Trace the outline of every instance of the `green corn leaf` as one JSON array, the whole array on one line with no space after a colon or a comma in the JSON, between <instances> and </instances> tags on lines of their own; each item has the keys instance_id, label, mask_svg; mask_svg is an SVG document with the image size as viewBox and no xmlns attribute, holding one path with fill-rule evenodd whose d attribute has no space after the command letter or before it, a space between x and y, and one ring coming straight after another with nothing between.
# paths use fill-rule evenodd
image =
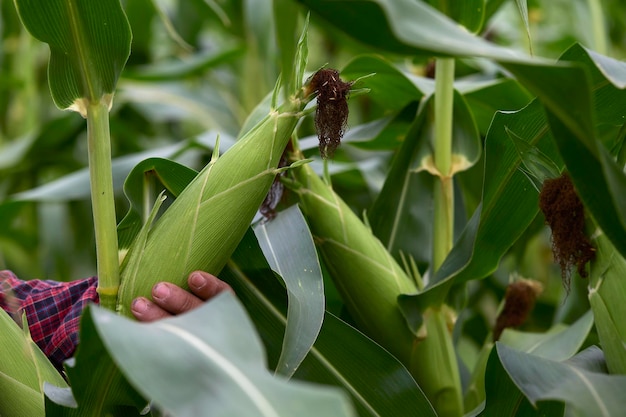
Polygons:
<instances>
[{"instance_id":1,"label":"green corn leaf","mask_svg":"<svg viewBox=\"0 0 626 417\"><path fill-rule=\"evenodd\" d=\"M195 170L186 167L171 160L159 158L148 158L136 165L128 175L124 184L124 192L130 204L128 212L118 225L119 249L123 256L130 247L133 240L141 228L147 221L153 202L154 197L157 191L164 187L174 198L178 196L197 174Z\"/></svg>"},{"instance_id":2,"label":"green corn leaf","mask_svg":"<svg viewBox=\"0 0 626 417\"><path fill-rule=\"evenodd\" d=\"M426 131L426 111L421 111L414 120L391 164L391 167L382 189L368 214L369 220L373 231L393 256L397 259L400 251L410 254L418 263L427 264L431 261L432 234L432 211L429 206L432 204L433 176L426 171L416 172L415 166L418 162L420 153L424 156L424 149L428 147ZM422 203L416 205L414 202L417 197Z\"/></svg>"},{"instance_id":3,"label":"green corn leaf","mask_svg":"<svg viewBox=\"0 0 626 417\"><path fill-rule=\"evenodd\" d=\"M126 180L135 167L145 160L156 158L170 158L174 160L183 161L187 158L196 159L204 155L206 151L194 149L183 153L187 149L198 146L202 148L214 146L216 135L213 131L209 131L197 137L193 137L175 144L122 156L112 160L113 182L115 192L123 191ZM46 202L61 202L88 199L90 194L89 168L83 168L37 187L12 195L11 200ZM220 135L220 143L228 142L231 147L235 140L225 135ZM127 196L135 201L140 201L143 190L142 188L137 195ZM156 163L154 169L158 172L160 164ZM136 185L132 185L129 190L135 190ZM143 179L137 179L138 183L143 183ZM165 178L166 183L173 180ZM225 148L222 144L221 148Z\"/></svg>"},{"instance_id":4,"label":"green corn leaf","mask_svg":"<svg viewBox=\"0 0 626 417\"><path fill-rule=\"evenodd\" d=\"M233 61L242 55L243 51L243 47L236 47L215 53L214 51L198 53L183 61L179 60L162 62L145 66L136 66L124 71L123 78L128 79L146 81L154 81L177 80L200 75L211 69Z\"/></svg>"},{"instance_id":5,"label":"green corn leaf","mask_svg":"<svg viewBox=\"0 0 626 417\"><path fill-rule=\"evenodd\" d=\"M348 324L327 312L319 335L314 345L296 372L294 378L343 388L350 396L360 416L375 417L391 417L415 414L426 417L435 416L432 407L405 367L388 352ZM260 333L266 347L270 368L275 368L282 351L282 341L287 318L287 298L285 288L270 268L261 250L253 232L249 230L219 277L228 282L242 301ZM293 246L300 245L294 241Z\"/></svg>"},{"instance_id":6,"label":"green corn leaf","mask_svg":"<svg viewBox=\"0 0 626 417\"><path fill-rule=\"evenodd\" d=\"M557 324L548 331L544 333L535 333L523 332L511 329L505 329L499 341L504 344L518 350L544 358L558 361L562 361L570 358L581 348L594 324L594 316L590 310L574 323L570 325Z\"/></svg>"},{"instance_id":7,"label":"green corn leaf","mask_svg":"<svg viewBox=\"0 0 626 417\"><path fill-rule=\"evenodd\" d=\"M560 171L554 162L539 150L518 137L516 134L505 127L506 132L514 145L522 164L519 168L528 178L538 192L541 190L543 183L546 179L551 179L556 178L560 175Z\"/></svg>"},{"instance_id":8,"label":"green corn leaf","mask_svg":"<svg viewBox=\"0 0 626 417\"><path fill-rule=\"evenodd\" d=\"M64 364L71 388L57 384L45 386L46 400L46 416L57 417L77 417L89 415L110 415L139 416L148 403L130 384L102 342L100 335L91 318L91 307L88 307L81 318L80 335L80 343L75 356Z\"/></svg>"},{"instance_id":9,"label":"green corn leaf","mask_svg":"<svg viewBox=\"0 0 626 417\"><path fill-rule=\"evenodd\" d=\"M516 80L509 78L503 79L496 79L486 83L469 83L466 89L461 82L457 82L455 86L462 94L468 105L471 110L472 115L479 129L481 137L485 137L489 128L494 115L498 111L516 111L524 107L531 101L532 97Z\"/></svg>"},{"instance_id":10,"label":"green corn leaf","mask_svg":"<svg viewBox=\"0 0 626 417\"><path fill-rule=\"evenodd\" d=\"M532 333L519 331L511 329L505 329L499 342L513 348L539 357L556 361L565 361L577 353L585 341L594 323L593 314L589 310L574 323L568 326L559 323L544 333ZM473 409L485 400L485 380L490 371L486 369L489 356L494 345L490 342L484 348L472 374L472 380L465 393L465 401L466 409ZM519 396L519 391L510 386L513 397ZM506 380L505 385L511 382Z\"/></svg>"},{"instance_id":11,"label":"green corn leaf","mask_svg":"<svg viewBox=\"0 0 626 417\"><path fill-rule=\"evenodd\" d=\"M336 389L286 381L282 378L272 376L266 369L265 356L261 343L245 311L232 294L225 293L187 314L148 324L137 323L100 308L92 307L90 316L104 344L131 381L145 397L153 400L153 404L178 416L196 416L200 414L260 416L315 416L319 415L352 416L351 406L346 395Z\"/></svg>"},{"instance_id":12,"label":"green corn leaf","mask_svg":"<svg viewBox=\"0 0 626 417\"><path fill-rule=\"evenodd\" d=\"M436 10L425 2L416 2L409 0L381 0L353 2L343 2L311 0L299 0L317 15L342 31L367 44L386 51L410 55L421 54L428 56L438 55L505 57L510 59L517 56L511 50L497 46L471 34L451 19ZM352 24L344 24L348 19Z\"/></svg>"},{"instance_id":13,"label":"green corn leaf","mask_svg":"<svg viewBox=\"0 0 626 417\"><path fill-rule=\"evenodd\" d=\"M279 213L270 221L261 223L253 228L265 256L271 267L284 281L288 296L288 314L282 352L276 367L276 372L290 378L307 354L318 336L324 316L325 302L324 297L323 278L312 237L305 220L297 205Z\"/></svg>"},{"instance_id":14,"label":"green corn leaf","mask_svg":"<svg viewBox=\"0 0 626 417\"><path fill-rule=\"evenodd\" d=\"M563 362L553 361L518 351L498 343L491 356L487 370L487 404L484 415L514 416L519 415L516 411L523 399L512 401L513 395L499 396L505 394L500 390L508 384L504 382L498 383L498 378L505 378L499 368L503 369L516 387L535 406L547 401L551 403L557 402L564 403L569 412L584 417L609 417L621 414L626 404L626 399L623 394L623 388L626 383L626 375L607 375L602 352L598 347L589 348L569 360ZM500 410L498 414L495 413L496 404L503 406L501 398L506 398L509 411ZM547 406L559 408L554 403ZM548 415L562 415L553 413Z\"/></svg>"},{"instance_id":15,"label":"green corn leaf","mask_svg":"<svg viewBox=\"0 0 626 417\"><path fill-rule=\"evenodd\" d=\"M478 34L482 30L485 20L486 5L487 1L485 0L472 0L460 2L452 0L450 1L446 1L448 8L450 17L464 26L469 32Z\"/></svg>"},{"instance_id":16,"label":"green corn leaf","mask_svg":"<svg viewBox=\"0 0 626 417\"><path fill-rule=\"evenodd\" d=\"M626 271L626 261L612 244L607 235L598 229L593 236L592 243L596 249L596 258L592 263L590 274L589 293L589 300L594 313L597 332L604 351L608 368L611 373L626 374L626 325L621 318L626 312L624 297L626 293L626 285L623 278Z\"/></svg>"},{"instance_id":17,"label":"green corn leaf","mask_svg":"<svg viewBox=\"0 0 626 417\"><path fill-rule=\"evenodd\" d=\"M559 417L564 415L564 404L554 401L543 401L539 402L534 406L523 394L510 377L499 360L495 348L492 348L490 353L484 374L485 381L483 383L487 398L477 409L478 413L473 415L484 417L540 417L544 416Z\"/></svg>"},{"instance_id":18,"label":"green corn leaf","mask_svg":"<svg viewBox=\"0 0 626 417\"><path fill-rule=\"evenodd\" d=\"M214 130L223 135L227 134L232 136L236 135L240 124L239 115L221 96L222 92L210 86L201 89L193 87L193 83L188 83L183 81L166 83L152 83L122 79L116 97L117 102L130 103L141 108L146 115L156 123L165 118L173 120L188 121L203 127L207 130Z\"/></svg>"},{"instance_id":19,"label":"green corn leaf","mask_svg":"<svg viewBox=\"0 0 626 417\"><path fill-rule=\"evenodd\" d=\"M360 80L358 85L369 89L368 98L379 105L387 111L399 111L413 101L419 101L425 94L423 86L419 86L406 76L395 66L390 62L380 56L372 55L361 55L351 61L345 66L341 72L342 76L348 79L357 79L372 74L376 75Z\"/></svg>"},{"instance_id":20,"label":"green corn leaf","mask_svg":"<svg viewBox=\"0 0 626 417\"><path fill-rule=\"evenodd\" d=\"M295 68L292 58L295 54L298 38L298 17L299 7L293 0L272 0L273 19L275 30L275 36L280 52L281 75L287 84L287 88L284 89L286 94L292 88L299 88L296 84L296 80L302 80L302 75L299 76L294 73Z\"/></svg>"},{"instance_id":21,"label":"green corn leaf","mask_svg":"<svg viewBox=\"0 0 626 417\"><path fill-rule=\"evenodd\" d=\"M529 51L531 55L533 54L532 41L530 30L529 20L528 13L528 7L527 0L516 0L516 4L520 14L527 36L529 48Z\"/></svg>"},{"instance_id":22,"label":"green corn leaf","mask_svg":"<svg viewBox=\"0 0 626 417\"><path fill-rule=\"evenodd\" d=\"M44 416L44 399L43 392L45 382L64 387L68 386L59 373L31 338L24 314L22 318L24 324L22 330L4 310L0 308L0 349L3 353L0 357L0 415L13 416L21 415L34 416ZM10 297L10 293L6 293L4 297Z\"/></svg>"},{"instance_id":23,"label":"green corn leaf","mask_svg":"<svg viewBox=\"0 0 626 417\"><path fill-rule=\"evenodd\" d=\"M571 60L578 60L588 68L591 73L594 87L602 85L602 88L595 91L593 96L586 99L596 105L594 113L597 119L597 127L591 131L575 129L552 112L548 113L550 125L560 152L581 199L596 221L622 255L626 257L626 214L623 209L626 205L626 178L621 167L615 161L611 151L615 145L615 140L620 138L618 131L623 122L623 108L626 104L626 78L623 74L626 70L626 63L622 63L597 54L593 54L579 46L574 46L564 55ZM612 127L607 135L600 135L599 129L608 125Z\"/></svg>"},{"instance_id":24,"label":"green corn leaf","mask_svg":"<svg viewBox=\"0 0 626 417\"><path fill-rule=\"evenodd\" d=\"M62 109L72 109L86 116L86 104L102 101L110 107L116 83L130 53L131 34L129 25L120 4L119 0L106 0L94 2L79 2L68 0L16 0L15 2L20 18L30 33L36 38L50 45L50 59L48 71L50 89L55 104Z\"/></svg>"},{"instance_id":25,"label":"green corn leaf","mask_svg":"<svg viewBox=\"0 0 626 417\"><path fill-rule=\"evenodd\" d=\"M171 14L169 9L172 5L162 0L151 0L155 10L161 21L168 35L180 48L184 50L190 51L194 48L188 44L176 28L170 16Z\"/></svg>"}]
</instances>

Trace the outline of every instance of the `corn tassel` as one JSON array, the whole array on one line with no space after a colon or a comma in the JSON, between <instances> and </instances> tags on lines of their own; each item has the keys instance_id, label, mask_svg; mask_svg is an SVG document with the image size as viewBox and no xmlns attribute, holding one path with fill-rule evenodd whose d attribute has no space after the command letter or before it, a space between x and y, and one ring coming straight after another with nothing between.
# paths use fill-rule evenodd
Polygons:
<instances>
[{"instance_id":1,"label":"corn tassel","mask_svg":"<svg viewBox=\"0 0 626 417\"><path fill-rule=\"evenodd\" d=\"M309 165L305 164L292 170L296 181L288 184L299 194L301 208L306 215L317 245L348 310L361 330L388 350L404 363L408 361L414 336L410 331L397 303L397 298L400 294L417 293L417 286L406 274L371 231L334 192L331 186L318 177Z\"/></svg>"},{"instance_id":2,"label":"corn tassel","mask_svg":"<svg viewBox=\"0 0 626 417\"><path fill-rule=\"evenodd\" d=\"M154 283L166 280L187 289L187 275L194 270L200 269L216 274L221 270L243 236L278 172L277 165L306 103L310 98L308 89L304 88L279 109L273 110L222 156L218 158L216 153L211 161L187 187L156 223L145 243L134 244L122 263L121 282L118 297L117 310L126 315L130 315L130 303L137 296L149 297Z\"/></svg>"}]
</instances>

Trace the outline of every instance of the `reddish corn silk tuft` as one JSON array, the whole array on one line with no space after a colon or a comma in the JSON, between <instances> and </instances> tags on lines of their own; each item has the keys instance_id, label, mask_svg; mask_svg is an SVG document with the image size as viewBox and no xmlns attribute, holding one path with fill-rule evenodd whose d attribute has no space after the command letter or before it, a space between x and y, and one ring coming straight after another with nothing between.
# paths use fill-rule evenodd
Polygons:
<instances>
[{"instance_id":1,"label":"reddish corn silk tuft","mask_svg":"<svg viewBox=\"0 0 626 417\"><path fill-rule=\"evenodd\" d=\"M331 69L320 69L313 77L310 84L312 89L317 93L317 107L315 119L315 124L319 141L319 147L321 155L325 159L332 156L339 145L347 127L347 121L349 112L347 99L352 83L342 81L337 70Z\"/></svg>"}]
</instances>

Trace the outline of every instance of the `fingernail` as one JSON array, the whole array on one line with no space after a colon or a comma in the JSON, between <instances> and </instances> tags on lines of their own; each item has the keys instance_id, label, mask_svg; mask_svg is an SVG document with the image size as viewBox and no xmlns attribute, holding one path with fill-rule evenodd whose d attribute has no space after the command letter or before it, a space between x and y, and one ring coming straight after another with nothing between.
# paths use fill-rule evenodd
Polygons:
<instances>
[{"instance_id":1,"label":"fingernail","mask_svg":"<svg viewBox=\"0 0 626 417\"><path fill-rule=\"evenodd\" d=\"M160 283L155 286L153 290L153 294L152 294L154 298L163 300L163 299L167 298L170 294L170 290L168 286L162 283Z\"/></svg>"},{"instance_id":2,"label":"fingernail","mask_svg":"<svg viewBox=\"0 0 626 417\"><path fill-rule=\"evenodd\" d=\"M198 273L193 273L190 278L190 285L198 290L206 285L206 280L202 274Z\"/></svg>"},{"instance_id":3,"label":"fingernail","mask_svg":"<svg viewBox=\"0 0 626 417\"><path fill-rule=\"evenodd\" d=\"M148 305L145 299L138 298L132 301L131 309L138 313L142 313L144 312L148 309Z\"/></svg>"}]
</instances>

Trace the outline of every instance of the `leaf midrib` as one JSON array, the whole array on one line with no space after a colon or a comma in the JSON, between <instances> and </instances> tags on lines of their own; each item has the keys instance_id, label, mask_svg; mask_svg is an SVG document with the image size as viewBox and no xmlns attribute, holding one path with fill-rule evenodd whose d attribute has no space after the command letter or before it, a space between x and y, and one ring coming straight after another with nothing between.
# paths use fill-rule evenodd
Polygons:
<instances>
[{"instance_id":1,"label":"leaf midrib","mask_svg":"<svg viewBox=\"0 0 626 417\"><path fill-rule=\"evenodd\" d=\"M93 104L98 102L100 98L96 91L95 85L90 68L89 46L87 45L85 33L83 29L79 13L76 9L76 4L75 0L66 0L66 8L69 19L69 26L75 47L75 51L80 69L81 78L84 84L83 87L87 89L88 97L86 97L89 102Z\"/></svg>"}]
</instances>

